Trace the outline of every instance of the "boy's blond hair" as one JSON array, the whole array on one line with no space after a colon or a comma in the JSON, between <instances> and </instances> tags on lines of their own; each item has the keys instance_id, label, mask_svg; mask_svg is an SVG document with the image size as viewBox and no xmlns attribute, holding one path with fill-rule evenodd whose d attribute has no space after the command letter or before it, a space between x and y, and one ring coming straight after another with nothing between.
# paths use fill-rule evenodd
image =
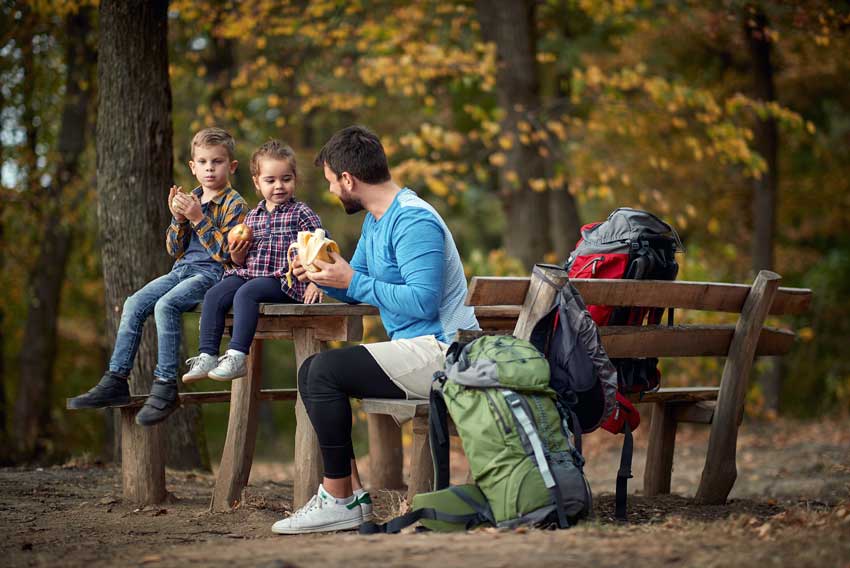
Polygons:
<instances>
[{"instance_id":1,"label":"boy's blond hair","mask_svg":"<svg viewBox=\"0 0 850 568\"><path fill-rule=\"evenodd\" d=\"M270 139L258 148L253 154L251 158L250 167L251 174L255 177L259 175L259 163L261 159L266 158L284 161L288 161L294 175L297 177L295 152L290 146L277 139Z\"/></svg>"},{"instance_id":2,"label":"boy's blond hair","mask_svg":"<svg viewBox=\"0 0 850 568\"><path fill-rule=\"evenodd\" d=\"M223 146L227 151L231 161L235 160L235 139L226 131L217 127L211 127L200 130L196 133L191 141L190 154L194 160L194 151L196 147Z\"/></svg>"}]
</instances>

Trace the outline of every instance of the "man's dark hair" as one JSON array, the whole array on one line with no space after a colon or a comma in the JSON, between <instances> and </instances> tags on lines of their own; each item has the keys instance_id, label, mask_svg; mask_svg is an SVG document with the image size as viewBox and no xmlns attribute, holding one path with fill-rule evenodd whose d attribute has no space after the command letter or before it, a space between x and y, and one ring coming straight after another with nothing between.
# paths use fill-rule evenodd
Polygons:
<instances>
[{"instance_id":1,"label":"man's dark hair","mask_svg":"<svg viewBox=\"0 0 850 568\"><path fill-rule=\"evenodd\" d=\"M369 184L377 184L385 182L391 179L385 151L377 135L364 126L354 125L343 129L334 134L319 152L314 162L316 166L322 167L326 164L333 173L338 177L344 172L348 172L353 176L362 181Z\"/></svg>"}]
</instances>

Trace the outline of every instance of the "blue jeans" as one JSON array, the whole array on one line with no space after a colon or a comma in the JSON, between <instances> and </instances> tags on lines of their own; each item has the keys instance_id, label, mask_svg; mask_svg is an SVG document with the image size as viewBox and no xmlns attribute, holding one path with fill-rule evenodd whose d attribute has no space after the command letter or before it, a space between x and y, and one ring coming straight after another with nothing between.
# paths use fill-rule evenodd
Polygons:
<instances>
[{"instance_id":1,"label":"blue jeans","mask_svg":"<svg viewBox=\"0 0 850 568\"><path fill-rule=\"evenodd\" d=\"M170 272L150 282L126 299L109 367L111 373L125 377L129 376L138 349L145 320L154 312L158 342L158 361L154 374L156 378L173 379L177 378L182 326L181 314L191 309L202 301L206 291L221 279L222 268L199 267L192 264L175 265Z\"/></svg>"},{"instance_id":2,"label":"blue jeans","mask_svg":"<svg viewBox=\"0 0 850 568\"><path fill-rule=\"evenodd\" d=\"M280 279L270 277L259 277L247 279L234 275L226 277L208 291L204 298L201 320L200 341L199 352L217 356L224 329L226 313L233 306L233 329L229 348L248 354L257 327L260 303L298 303L282 291Z\"/></svg>"}]
</instances>

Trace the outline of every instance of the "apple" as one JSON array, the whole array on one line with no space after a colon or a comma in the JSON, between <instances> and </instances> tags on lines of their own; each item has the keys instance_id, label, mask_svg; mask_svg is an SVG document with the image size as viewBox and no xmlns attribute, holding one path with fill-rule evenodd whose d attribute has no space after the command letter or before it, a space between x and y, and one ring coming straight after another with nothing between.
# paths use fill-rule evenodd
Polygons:
<instances>
[{"instance_id":1,"label":"apple","mask_svg":"<svg viewBox=\"0 0 850 568\"><path fill-rule=\"evenodd\" d=\"M244 223L240 223L231 229L228 233L228 242L231 246L238 242L249 241L253 238L253 232L251 228Z\"/></svg>"}]
</instances>

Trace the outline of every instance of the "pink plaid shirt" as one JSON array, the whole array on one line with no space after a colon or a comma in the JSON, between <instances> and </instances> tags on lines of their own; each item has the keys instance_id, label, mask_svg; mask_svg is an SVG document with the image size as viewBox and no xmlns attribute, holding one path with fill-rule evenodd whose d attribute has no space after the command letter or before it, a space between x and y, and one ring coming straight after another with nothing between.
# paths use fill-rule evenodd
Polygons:
<instances>
[{"instance_id":1,"label":"pink plaid shirt","mask_svg":"<svg viewBox=\"0 0 850 568\"><path fill-rule=\"evenodd\" d=\"M270 213L266 208L266 203L264 199L248 213L244 222L253 230L253 238L244 265L228 270L225 275L236 275L244 278L273 277L280 279L282 291L299 302L303 302L304 295L307 285L293 278L293 284L291 288L287 285L285 275L288 270L287 251L291 243L296 242L298 231L313 231L317 228L322 228L320 218L309 206L292 198L288 202L278 205Z\"/></svg>"}]
</instances>

